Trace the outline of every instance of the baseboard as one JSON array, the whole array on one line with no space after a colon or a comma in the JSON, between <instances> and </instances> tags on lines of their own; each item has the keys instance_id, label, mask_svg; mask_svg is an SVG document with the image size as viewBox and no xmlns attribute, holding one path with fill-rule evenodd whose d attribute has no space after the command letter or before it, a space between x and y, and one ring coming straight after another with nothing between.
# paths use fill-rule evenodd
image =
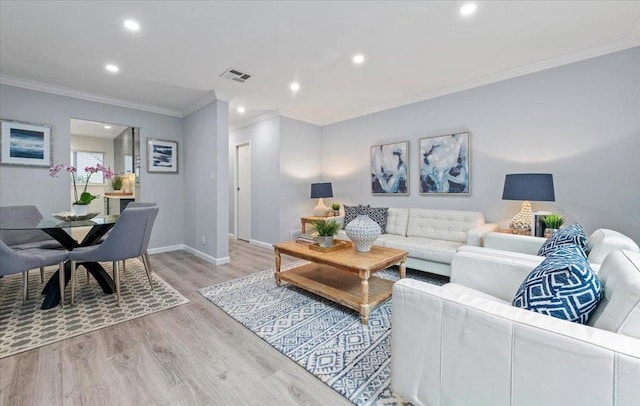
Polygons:
<instances>
[{"instance_id":1,"label":"baseboard","mask_svg":"<svg viewBox=\"0 0 640 406\"><path fill-rule=\"evenodd\" d=\"M167 246L163 247L153 248L149 248L148 251L149 254L157 254L167 252L182 250L184 249L184 245L183 244L179 244L177 245Z\"/></svg>"},{"instance_id":2,"label":"baseboard","mask_svg":"<svg viewBox=\"0 0 640 406\"><path fill-rule=\"evenodd\" d=\"M229 238L233 239L237 239L237 238L236 234L232 233L230 233L228 234Z\"/></svg>"},{"instance_id":3,"label":"baseboard","mask_svg":"<svg viewBox=\"0 0 640 406\"><path fill-rule=\"evenodd\" d=\"M250 244L258 246L264 248L269 249L273 249L273 245L271 244L256 240L251 239L249 242L250 242Z\"/></svg>"},{"instance_id":4,"label":"baseboard","mask_svg":"<svg viewBox=\"0 0 640 406\"><path fill-rule=\"evenodd\" d=\"M230 263L230 257L226 256L221 258L216 258L207 254L203 252L186 245L183 245L183 249L188 252L202 259L215 265L221 265L225 264Z\"/></svg>"}]
</instances>

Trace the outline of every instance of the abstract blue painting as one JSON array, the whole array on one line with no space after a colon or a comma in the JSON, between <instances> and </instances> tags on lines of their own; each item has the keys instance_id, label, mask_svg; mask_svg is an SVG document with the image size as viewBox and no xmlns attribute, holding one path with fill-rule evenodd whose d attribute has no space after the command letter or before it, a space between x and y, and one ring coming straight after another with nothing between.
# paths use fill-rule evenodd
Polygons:
<instances>
[{"instance_id":1,"label":"abstract blue painting","mask_svg":"<svg viewBox=\"0 0 640 406\"><path fill-rule=\"evenodd\" d=\"M151 172L174 173L178 173L178 143L174 141L161 140L155 139L148 139L147 144L147 171Z\"/></svg>"},{"instance_id":2,"label":"abstract blue painting","mask_svg":"<svg viewBox=\"0 0 640 406\"><path fill-rule=\"evenodd\" d=\"M460 133L424 138L420 139L420 194L470 195L469 160L470 156L469 149L469 132Z\"/></svg>"},{"instance_id":3,"label":"abstract blue painting","mask_svg":"<svg viewBox=\"0 0 640 406\"><path fill-rule=\"evenodd\" d=\"M40 166L47 167L51 165L51 126L7 120L2 120L2 126L1 143L2 147L1 156L1 163L7 165Z\"/></svg>"}]
</instances>

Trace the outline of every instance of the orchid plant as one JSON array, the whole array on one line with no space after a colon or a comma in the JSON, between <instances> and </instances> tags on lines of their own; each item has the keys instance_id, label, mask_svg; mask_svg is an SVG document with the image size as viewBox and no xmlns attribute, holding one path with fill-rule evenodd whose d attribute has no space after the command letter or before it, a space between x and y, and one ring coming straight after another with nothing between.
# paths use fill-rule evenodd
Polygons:
<instances>
[{"instance_id":1,"label":"orchid plant","mask_svg":"<svg viewBox=\"0 0 640 406\"><path fill-rule=\"evenodd\" d=\"M100 196L90 194L87 190L88 185L91 175L98 172L102 172L107 180L112 178L114 174L110 167L106 167L99 163L94 167L85 167L84 171L88 174L85 183L82 193L78 196L76 176L77 170L75 167L61 163L52 166L49 170L49 175L52 177L57 177L58 173L64 170L70 174L73 182L74 190L74 200L73 204L80 205L87 205Z\"/></svg>"}]
</instances>

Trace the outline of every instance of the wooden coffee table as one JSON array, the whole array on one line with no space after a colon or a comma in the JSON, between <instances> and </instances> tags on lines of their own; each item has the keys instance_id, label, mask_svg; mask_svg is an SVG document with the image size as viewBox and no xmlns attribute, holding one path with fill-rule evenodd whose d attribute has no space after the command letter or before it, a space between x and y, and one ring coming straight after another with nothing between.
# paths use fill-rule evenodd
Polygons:
<instances>
[{"instance_id":1,"label":"wooden coffee table","mask_svg":"<svg viewBox=\"0 0 640 406\"><path fill-rule=\"evenodd\" d=\"M353 247L327 252L313 251L308 245L290 241L274 244L276 268L275 277L277 286L281 286L281 281L286 281L303 289L321 296L355 310L360 313L363 324L367 324L370 311L378 305L391 297L393 281L373 276L374 273L398 263L400 279L406 276L406 268L405 264L408 252L401 250L377 246L373 246L370 252L365 253L357 252ZM310 261L312 263L281 272L281 254Z\"/></svg>"}]
</instances>

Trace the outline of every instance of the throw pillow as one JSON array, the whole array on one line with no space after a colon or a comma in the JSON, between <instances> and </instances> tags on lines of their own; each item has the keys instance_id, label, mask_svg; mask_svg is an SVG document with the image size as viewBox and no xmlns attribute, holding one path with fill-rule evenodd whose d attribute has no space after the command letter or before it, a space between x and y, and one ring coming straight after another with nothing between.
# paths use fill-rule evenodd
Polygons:
<instances>
[{"instance_id":1,"label":"throw pillow","mask_svg":"<svg viewBox=\"0 0 640 406\"><path fill-rule=\"evenodd\" d=\"M580 224L573 224L560 230L551 236L542 246L538 252L538 256L548 256L559 248L569 246L576 246L580 248L584 256L587 257L587 238Z\"/></svg>"},{"instance_id":2,"label":"throw pillow","mask_svg":"<svg viewBox=\"0 0 640 406\"><path fill-rule=\"evenodd\" d=\"M602 291L600 281L590 267L580 247L575 246L560 247L551 254L537 267L530 273L519 288L513 301L512 305L562 319L586 324L591 314L596 308L601 297Z\"/></svg>"},{"instance_id":3,"label":"throw pillow","mask_svg":"<svg viewBox=\"0 0 640 406\"><path fill-rule=\"evenodd\" d=\"M343 228L344 229L348 223L355 219L360 212L368 214L369 205L365 206L363 205L353 206L343 205L345 213L344 219Z\"/></svg>"},{"instance_id":4,"label":"throw pillow","mask_svg":"<svg viewBox=\"0 0 640 406\"><path fill-rule=\"evenodd\" d=\"M388 207L369 207L367 213L369 217L373 220L380 226L382 234L386 234L386 229L388 213Z\"/></svg>"}]
</instances>

